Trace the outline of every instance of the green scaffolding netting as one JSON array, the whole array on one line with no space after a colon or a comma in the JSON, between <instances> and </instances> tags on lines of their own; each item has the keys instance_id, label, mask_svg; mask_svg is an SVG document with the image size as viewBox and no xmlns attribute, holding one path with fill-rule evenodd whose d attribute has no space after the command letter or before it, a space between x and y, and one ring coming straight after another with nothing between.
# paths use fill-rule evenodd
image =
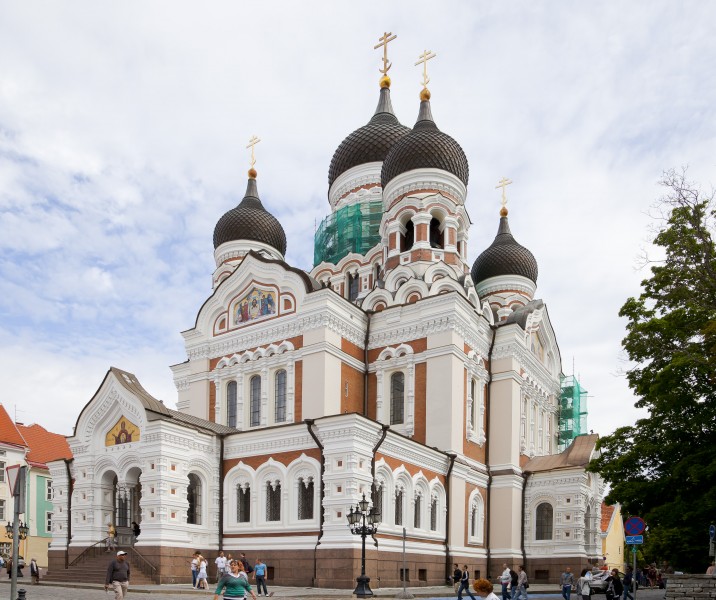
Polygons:
<instances>
[{"instance_id":1,"label":"green scaffolding netting","mask_svg":"<svg viewBox=\"0 0 716 600\"><path fill-rule=\"evenodd\" d=\"M559 449L564 450L579 435L587 433L587 390L583 388L573 374L562 379L561 388L559 426L558 437Z\"/></svg>"},{"instance_id":2,"label":"green scaffolding netting","mask_svg":"<svg viewBox=\"0 0 716 600\"><path fill-rule=\"evenodd\" d=\"M382 200L366 202L343 207L325 218L321 223L314 236L314 267L323 261L336 264L344 257L353 252L364 255L380 241L379 229L383 211Z\"/></svg>"}]
</instances>

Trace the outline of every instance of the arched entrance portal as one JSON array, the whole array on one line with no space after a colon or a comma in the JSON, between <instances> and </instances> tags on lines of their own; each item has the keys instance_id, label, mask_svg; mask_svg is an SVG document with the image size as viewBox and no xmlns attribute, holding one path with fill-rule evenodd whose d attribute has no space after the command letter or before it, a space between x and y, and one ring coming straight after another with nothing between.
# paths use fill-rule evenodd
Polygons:
<instances>
[{"instance_id":1,"label":"arched entrance portal","mask_svg":"<svg viewBox=\"0 0 716 600\"><path fill-rule=\"evenodd\" d=\"M124 480L120 480L116 472L111 470L104 473L101 480L102 496L102 520L105 527L111 523L115 525L119 545L130 545L135 541L132 534L132 521L141 524L141 511L140 507L141 497L141 468L135 467L128 471Z\"/></svg>"}]
</instances>

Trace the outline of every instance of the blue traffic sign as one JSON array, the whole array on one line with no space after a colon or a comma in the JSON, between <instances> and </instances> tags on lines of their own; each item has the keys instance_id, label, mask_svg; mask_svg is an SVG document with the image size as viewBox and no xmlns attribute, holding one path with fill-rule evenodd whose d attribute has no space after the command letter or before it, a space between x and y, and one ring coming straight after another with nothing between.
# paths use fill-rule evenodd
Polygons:
<instances>
[{"instance_id":1,"label":"blue traffic sign","mask_svg":"<svg viewBox=\"0 0 716 600\"><path fill-rule=\"evenodd\" d=\"M627 535L626 537L625 535L625 540L626 544L635 545L639 544L643 544L643 535Z\"/></svg>"},{"instance_id":2,"label":"blue traffic sign","mask_svg":"<svg viewBox=\"0 0 716 600\"><path fill-rule=\"evenodd\" d=\"M639 517L631 517L625 521L624 526L625 531L627 535L633 536L637 536L643 533L646 527L645 521Z\"/></svg>"},{"instance_id":3,"label":"blue traffic sign","mask_svg":"<svg viewBox=\"0 0 716 600\"><path fill-rule=\"evenodd\" d=\"M716 526L712 524L711 524L709 528L709 532L710 540L713 541L716 539Z\"/></svg>"}]
</instances>

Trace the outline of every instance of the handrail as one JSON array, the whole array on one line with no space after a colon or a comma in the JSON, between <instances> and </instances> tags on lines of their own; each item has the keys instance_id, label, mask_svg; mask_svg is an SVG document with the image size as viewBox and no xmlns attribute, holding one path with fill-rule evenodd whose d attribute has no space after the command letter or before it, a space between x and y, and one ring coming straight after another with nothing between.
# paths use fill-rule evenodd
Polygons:
<instances>
[{"instance_id":1,"label":"handrail","mask_svg":"<svg viewBox=\"0 0 716 600\"><path fill-rule=\"evenodd\" d=\"M127 553L134 564L140 571L152 580L156 584L158 584L158 579L157 568L153 565L141 554L133 546L128 546L122 549ZM104 550L107 546L108 536L90 546L77 556L70 564L70 566L78 565L87 559L102 555L108 551Z\"/></svg>"}]
</instances>

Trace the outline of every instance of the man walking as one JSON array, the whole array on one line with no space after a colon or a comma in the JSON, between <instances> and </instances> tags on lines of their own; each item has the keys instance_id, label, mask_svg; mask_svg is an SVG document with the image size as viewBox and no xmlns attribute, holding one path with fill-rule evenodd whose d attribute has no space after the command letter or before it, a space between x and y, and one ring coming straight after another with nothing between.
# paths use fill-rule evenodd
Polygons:
<instances>
[{"instance_id":1,"label":"man walking","mask_svg":"<svg viewBox=\"0 0 716 600\"><path fill-rule=\"evenodd\" d=\"M128 585L130 577L130 566L125 558L127 553L121 550L116 553L116 558L111 561L108 567L105 584L105 591L107 591L111 585L113 588L115 596L115 600L122 600L126 597L128 590Z\"/></svg>"},{"instance_id":2,"label":"man walking","mask_svg":"<svg viewBox=\"0 0 716 600\"><path fill-rule=\"evenodd\" d=\"M217 583L227 571L227 560L224 555L224 551L220 551L215 561L216 566L217 570Z\"/></svg>"},{"instance_id":3,"label":"man walking","mask_svg":"<svg viewBox=\"0 0 716 600\"><path fill-rule=\"evenodd\" d=\"M254 566L254 574L256 581L257 593L260 597L262 594L261 590L263 589L263 595L268 597L267 587L265 582L266 572L266 565L260 560L262 559L257 559Z\"/></svg>"},{"instance_id":4,"label":"man walking","mask_svg":"<svg viewBox=\"0 0 716 600\"><path fill-rule=\"evenodd\" d=\"M472 600L476 600L469 588L469 575L468 566L464 564L464 568L462 572L460 582L460 586L458 590L458 600L462 600L462 594L463 590L467 592Z\"/></svg>"},{"instance_id":5,"label":"man walking","mask_svg":"<svg viewBox=\"0 0 716 600\"><path fill-rule=\"evenodd\" d=\"M503 563L503 571L499 578L502 588L502 600L510 600L510 594L508 590L511 580L511 576L510 569L507 563Z\"/></svg>"},{"instance_id":6,"label":"man walking","mask_svg":"<svg viewBox=\"0 0 716 600\"><path fill-rule=\"evenodd\" d=\"M570 600L571 590L574 585L574 577L569 566L567 566L561 576L560 581L561 586L562 590L562 597L566 600Z\"/></svg>"},{"instance_id":7,"label":"man walking","mask_svg":"<svg viewBox=\"0 0 716 600\"><path fill-rule=\"evenodd\" d=\"M462 575L462 571L459 567L457 563L454 563L454 570L452 578L454 590L456 594L460 586Z\"/></svg>"}]
</instances>

